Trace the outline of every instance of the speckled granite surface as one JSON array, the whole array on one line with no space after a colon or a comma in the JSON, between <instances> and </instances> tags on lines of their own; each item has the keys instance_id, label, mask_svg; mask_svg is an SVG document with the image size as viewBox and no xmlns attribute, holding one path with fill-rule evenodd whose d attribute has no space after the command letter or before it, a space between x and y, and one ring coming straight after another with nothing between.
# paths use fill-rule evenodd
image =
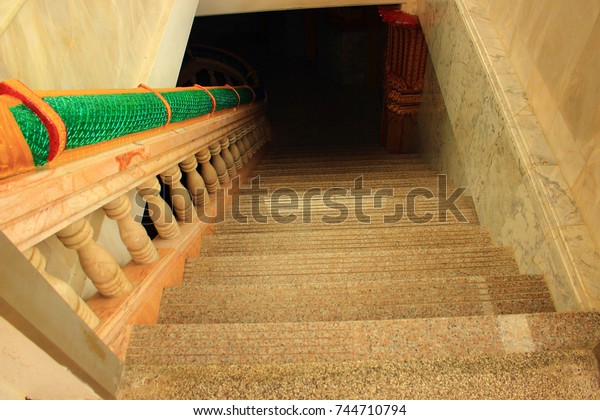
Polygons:
<instances>
[{"instance_id":1,"label":"speckled granite surface","mask_svg":"<svg viewBox=\"0 0 600 420\"><path fill-rule=\"evenodd\" d=\"M511 354L498 356L461 357L452 359L434 359L406 361L364 361L333 363L280 364L257 364L224 366L216 365L203 366L193 365L151 365L129 366L121 398L126 399L377 399L381 400L430 399L600 399L600 391L597 362L591 351L573 351Z\"/></svg>"},{"instance_id":2,"label":"speckled granite surface","mask_svg":"<svg viewBox=\"0 0 600 420\"><path fill-rule=\"evenodd\" d=\"M352 175L368 172L371 187L392 185L398 197L373 212L372 222L368 225L351 218L337 226L323 223L221 223L214 228L215 235L203 241L202 255L187 261L183 285L165 290L158 325L134 326L130 339L122 398L318 399L513 398L600 398L597 361L592 350L600 340L600 314L556 314L543 276L520 275L511 249L494 246L486 229L480 226L472 201L468 196L457 202L470 223L462 224L453 218L418 226L406 220L394 225L381 223L386 210L405 199L412 186L437 186L435 175L414 156L388 157L359 145L351 146L340 155L340 149L298 148L296 156L275 149L259 169L265 186L291 186L301 191L313 185L353 186ZM326 174L314 175L314 165L327 166ZM417 211L431 211L432 204L420 203ZM318 217L325 213L322 205L316 204L313 209Z\"/></svg>"}]
</instances>

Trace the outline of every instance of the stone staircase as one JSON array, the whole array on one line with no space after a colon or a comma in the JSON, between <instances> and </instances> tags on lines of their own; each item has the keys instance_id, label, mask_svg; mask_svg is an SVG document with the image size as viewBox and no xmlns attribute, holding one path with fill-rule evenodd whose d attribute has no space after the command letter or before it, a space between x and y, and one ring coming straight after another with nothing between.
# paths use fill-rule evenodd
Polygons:
<instances>
[{"instance_id":1,"label":"stone staircase","mask_svg":"<svg viewBox=\"0 0 600 420\"><path fill-rule=\"evenodd\" d=\"M279 203L290 203L289 195L297 194L297 208L277 207L268 196L240 196L239 213L250 216L253 207L268 218L239 223L230 215L214 228L214 234L203 238L200 256L187 261L183 284L164 291L157 325L135 325L130 336L122 398L180 399L273 399L560 398L600 398L598 366L592 350L600 341L600 313L556 314L543 276L520 274L511 250L494 245L486 228L479 225L472 200L467 195L455 200L460 216L438 207L438 175L415 155L389 155L370 144L352 144L344 146L306 146L273 148L255 170L262 188L284 193ZM333 187L339 188L328 204L317 191L307 200L307 192L320 188L321 192ZM356 198L348 190L364 194L362 212L355 211ZM380 188L393 188L393 196L373 200ZM392 224L386 219L401 207L404 217ZM433 191L429 200L415 187ZM284 219L273 220L278 210ZM292 212L297 218L284 220ZM431 220L421 218L430 212Z\"/></svg>"}]
</instances>

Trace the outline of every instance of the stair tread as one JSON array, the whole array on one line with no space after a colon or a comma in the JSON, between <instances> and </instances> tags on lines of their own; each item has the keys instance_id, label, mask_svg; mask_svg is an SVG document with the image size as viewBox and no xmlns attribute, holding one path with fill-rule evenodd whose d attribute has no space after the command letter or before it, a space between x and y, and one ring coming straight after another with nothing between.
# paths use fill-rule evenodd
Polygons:
<instances>
[{"instance_id":1,"label":"stair tread","mask_svg":"<svg viewBox=\"0 0 600 420\"><path fill-rule=\"evenodd\" d=\"M264 363L279 362L285 363L328 360L333 361L379 359L409 360L430 357L450 357L466 355L514 352L534 352L552 350L593 349L600 339L600 313L553 313L544 313L377 320L361 320L326 322L224 323L214 324L172 324L138 325L133 327L127 357L128 363L163 363L167 360L173 363L186 363L193 359L202 364L260 362Z\"/></svg>"},{"instance_id":2,"label":"stair tread","mask_svg":"<svg viewBox=\"0 0 600 420\"><path fill-rule=\"evenodd\" d=\"M141 399L276 399L361 400L366 399L397 400L399 396L406 399L600 399L595 361L590 351L557 351L543 353L471 356L458 358L413 361L351 361L339 363L256 364L223 366L175 365L134 365L127 368L126 380L119 397Z\"/></svg>"}]
</instances>

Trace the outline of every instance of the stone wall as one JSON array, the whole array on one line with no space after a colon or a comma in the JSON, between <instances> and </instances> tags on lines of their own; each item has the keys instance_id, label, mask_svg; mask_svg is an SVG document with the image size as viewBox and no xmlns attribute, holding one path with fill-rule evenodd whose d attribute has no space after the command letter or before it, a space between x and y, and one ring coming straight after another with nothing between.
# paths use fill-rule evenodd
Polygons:
<instances>
[{"instance_id":1,"label":"stone wall","mask_svg":"<svg viewBox=\"0 0 600 420\"><path fill-rule=\"evenodd\" d=\"M475 202L481 223L488 226L493 237L498 243L513 247L519 266L524 273L545 273L556 306L559 311L600 309L600 259L589 231L574 200L555 153L550 146L491 21L484 6L478 0L420 0L419 15L428 44L431 58L420 117L421 154L427 155L440 172L446 172L455 183L468 185Z\"/></svg>"}]
</instances>

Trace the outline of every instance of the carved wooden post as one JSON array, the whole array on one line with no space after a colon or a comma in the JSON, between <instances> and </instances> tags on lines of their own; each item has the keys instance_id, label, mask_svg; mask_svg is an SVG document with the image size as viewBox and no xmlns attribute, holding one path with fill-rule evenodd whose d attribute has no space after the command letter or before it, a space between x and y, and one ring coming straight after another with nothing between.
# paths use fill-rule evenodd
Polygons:
<instances>
[{"instance_id":1,"label":"carved wooden post","mask_svg":"<svg viewBox=\"0 0 600 420\"><path fill-rule=\"evenodd\" d=\"M46 280L63 299L74 312L92 329L96 327L99 323L99 319L82 299L81 299L70 285L47 272L46 269L46 259L36 246L27 250L23 253L37 270Z\"/></svg>"},{"instance_id":2,"label":"carved wooden post","mask_svg":"<svg viewBox=\"0 0 600 420\"><path fill-rule=\"evenodd\" d=\"M419 110L424 83L424 78L428 52L426 41L417 15L411 9L409 14L396 6L380 6L379 13L388 26L388 32L385 62L385 74L383 90L384 98L382 121L382 143L387 151L393 153L413 153L417 142L416 129L416 123ZM403 4L402 9L407 5Z\"/></svg>"},{"instance_id":3,"label":"carved wooden post","mask_svg":"<svg viewBox=\"0 0 600 420\"><path fill-rule=\"evenodd\" d=\"M113 257L93 240L93 230L89 223L86 219L80 219L57 233L57 237L66 247L77 251L82 269L91 280L101 295L108 297L112 297L120 295L129 291L132 287L125 275Z\"/></svg>"},{"instance_id":4,"label":"carved wooden post","mask_svg":"<svg viewBox=\"0 0 600 420\"><path fill-rule=\"evenodd\" d=\"M179 164L181 168L186 174L187 189L190 191L193 201L196 206L202 206L209 203L210 199L204 181L196 169L198 165L195 156L190 156L184 160Z\"/></svg>"},{"instance_id":5,"label":"carved wooden post","mask_svg":"<svg viewBox=\"0 0 600 420\"><path fill-rule=\"evenodd\" d=\"M154 177L137 186L137 189L147 203L149 208L149 214L161 239L171 239L177 237L181 234L177 222L174 217L170 208L160 195L160 184L157 179Z\"/></svg>"},{"instance_id":6,"label":"carved wooden post","mask_svg":"<svg viewBox=\"0 0 600 420\"><path fill-rule=\"evenodd\" d=\"M211 154L208 149L209 148L204 148L195 155L197 159L200 164L201 170L200 172L209 193L214 193L220 189L220 183L215 168L210 164Z\"/></svg>"},{"instance_id":7,"label":"carved wooden post","mask_svg":"<svg viewBox=\"0 0 600 420\"><path fill-rule=\"evenodd\" d=\"M221 185L225 184L229 182L229 176L227 171L227 167L225 163L220 155L221 149L220 143L217 141L208 146L212 157L211 162L217 174L218 179Z\"/></svg>"},{"instance_id":8,"label":"carved wooden post","mask_svg":"<svg viewBox=\"0 0 600 420\"><path fill-rule=\"evenodd\" d=\"M147 233L140 223L134 222L131 212L131 205L127 196L123 195L106 204L103 208L108 217L117 221L121 239L126 246L133 260L137 264L148 264L157 261L159 257L158 253Z\"/></svg>"},{"instance_id":9,"label":"carved wooden post","mask_svg":"<svg viewBox=\"0 0 600 420\"><path fill-rule=\"evenodd\" d=\"M173 209L178 220L185 223L191 223L199 220L189 192L181 183L182 174L178 165L175 165L159 175L165 184L169 185L169 187Z\"/></svg>"},{"instance_id":10,"label":"carved wooden post","mask_svg":"<svg viewBox=\"0 0 600 420\"><path fill-rule=\"evenodd\" d=\"M232 134L229 139L230 143L230 148L229 146L233 159L234 159L234 163L236 170L240 170L242 167L242 163L240 151L236 143L237 143L238 135L234 134Z\"/></svg>"},{"instance_id":11,"label":"carved wooden post","mask_svg":"<svg viewBox=\"0 0 600 420\"><path fill-rule=\"evenodd\" d=\"M229 138L225 137L219 140L221 148L221 156L226 166L229 178L230 180L237 175L237 171L235 166L235 162L232 154L229 149L230 145Z\"/></svg>"}]
</instances>

